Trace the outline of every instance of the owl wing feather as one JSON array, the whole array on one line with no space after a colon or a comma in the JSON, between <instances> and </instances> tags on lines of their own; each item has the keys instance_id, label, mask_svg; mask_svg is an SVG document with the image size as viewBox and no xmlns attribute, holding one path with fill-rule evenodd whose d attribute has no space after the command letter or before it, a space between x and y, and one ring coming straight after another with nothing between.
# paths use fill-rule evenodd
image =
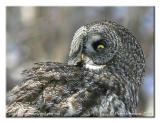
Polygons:
<instances>
[{"instance_id":1,"label":"owl wing feather","mask_svg":"<svg viewBox=\"0 0 160 123\"><path fill-rule=\"evenodd\" d=\"M123 90L124 83L119 83L119 78L109 73L105 73L97 74L96 72L87 70L76 66L58 63L50 62L42 62L40 63L36 63L34 67L30 69L23 71L23 73L25 76L25 80L21 84L16 86L9 92L7 100L9 105L7 108L7 116L10 117L44 117L55 116L55 117L66 116L110 116L107 110L107 106L111 106L107 103L109 103L108 96L112 95L110 98L117 97L112 101L119 100L119 104L122 99L117 96L121 93L127 93L126 90ZM122 106L117 105L117 112L119 108L123 115L129 114L129 112L122 112L121 107L124 111L124 107ZM117 114L118 117L121 114ZM115 111L113 115L116 113ZM124 106L126 105L123 103Z\"/></svg>"},{"instance_id":2,"label":"owl wing feather","mask_svg":"<svg viewBox=\"0 0 160 123\"><path fill-rule=\"evenodd\" d=\"M18 85L11 90L7 96L8 101L9 105L7 109L7 116L74 116L78 115L84 111L85 109L83 106L92 101L92 98L90 98L98 92L94 91L100 89L95 82L95 81L99 81L99 75L95 73L85 70L76 66L69 65L65 64L49 62L42 62L40 63L35 63L35 66L33 68L26 70L22 71L25 76L25 80L19 85Z\"/></svg>"}]
</instances>

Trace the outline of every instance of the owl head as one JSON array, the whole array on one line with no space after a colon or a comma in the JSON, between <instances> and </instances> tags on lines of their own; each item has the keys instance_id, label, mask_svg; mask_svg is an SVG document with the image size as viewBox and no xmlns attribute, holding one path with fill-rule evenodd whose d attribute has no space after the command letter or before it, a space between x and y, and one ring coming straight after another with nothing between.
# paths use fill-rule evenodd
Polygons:
<instances>
[{"instance_id":1,"label":"owl head","mask_svg":"<svg viewBox=\"0 0 160 123\"><path fill-rule=\"evenodd\" d=\"M82 62L87 68L92 69L96 69L103 68L114 56L117 52L118 52L121 41L121 39L117 33L113 28L110 23L106 22L98 22L86 25L77 30L73 38L70 51L68 64L76 65L77 63Z\"/></svg>"},{"instance_id":2,"label":"owl head","mask_svg":"<svg viewBox=\"0 0 160 123\"><path fill-rule=\"evenodd\" d=\"M144 57L142 49L139 43L136 39L127 29L120 25L114 22L108 21L101 21L97 22L94 22L81 27L77 30L74 36L71 44L68 62L69 65L75 65L82 64L82 66L91 70L105 70L109 71L113 73L122 74L128 78L133 79L131 78L135 78L138 82L138 79L142 78L142 77L144 73L144 66L145 66L144 62Z\"/></svg>"}]
</instances>

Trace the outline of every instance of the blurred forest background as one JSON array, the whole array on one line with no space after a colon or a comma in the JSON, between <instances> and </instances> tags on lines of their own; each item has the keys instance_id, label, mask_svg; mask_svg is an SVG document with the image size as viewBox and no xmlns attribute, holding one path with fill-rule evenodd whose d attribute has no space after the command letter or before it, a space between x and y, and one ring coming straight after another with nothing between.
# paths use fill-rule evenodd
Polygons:
<instances>
[{"instance_id":1,"label":"blurred forest background","mask_svg":"<svg viewBox=\"0 0 160 123\"><path fill-rule=\"evenodd\" d=\"M146 59L146 72L143 85L141 91L140 95L140 99L138 107L138 112L142 112L144 116L154 116L154 41L154 7L7 7L7 38L7 46L6 50L7 56L7 61L6 65L7 71L7 79L6 90L7 92L17 84L21 81L22 77L21 72L25 69L31 67L35 62L44 61L49 61L66 62L68 54L71 41L75 31L81 26L88 23L99 20L109 20L114 21L128 28L133 34L140 42L144 52Z\"/></svg>"}]
</instances>

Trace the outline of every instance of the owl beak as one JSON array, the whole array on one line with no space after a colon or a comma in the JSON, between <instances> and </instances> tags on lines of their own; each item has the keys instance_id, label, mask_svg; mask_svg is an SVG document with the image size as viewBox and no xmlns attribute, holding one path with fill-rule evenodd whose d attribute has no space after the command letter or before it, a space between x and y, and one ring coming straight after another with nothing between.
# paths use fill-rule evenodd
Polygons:
<instances>
[{"instance_id":1,"label":"owl beak","mask_svg":"<svg viewBox=\"0 0 160 123\"><path fill-rule=\"evenodd\" d=\"M85 57L83 53L81 56L81 60L84 61Z\"/></svg>"}]
</instances>

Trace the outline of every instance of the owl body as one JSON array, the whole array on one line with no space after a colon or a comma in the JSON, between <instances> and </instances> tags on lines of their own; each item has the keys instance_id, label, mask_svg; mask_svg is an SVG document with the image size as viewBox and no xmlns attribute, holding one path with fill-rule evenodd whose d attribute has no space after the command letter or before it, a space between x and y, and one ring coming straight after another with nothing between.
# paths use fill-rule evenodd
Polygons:
<instances>
[{"instance_id":1,"label":"owl body","mask_svg":"<svg viewBox=\"0 0 160 123\"><path fill-rule=\"evenodd\" d=\"M96 22L83 26L76 31L71 44L69 56L67 64L51 62L46 62L36 63L34 67L23 72L25 76L24 82L11 90L8 95L8 101L9 105L7 108L7 116L12 117L20 116L39 117L60 117L64 116L89 117L93 116L98 117L98 116L103 117L110 116L108 117L121 116L136 116L136 109L138 101L138 94L143 80L145 65L144 55L141 47L139 43L133 35L124 27L113 22L105 21L99 21L101 22Z\"/></svg>"}]
</instances>

